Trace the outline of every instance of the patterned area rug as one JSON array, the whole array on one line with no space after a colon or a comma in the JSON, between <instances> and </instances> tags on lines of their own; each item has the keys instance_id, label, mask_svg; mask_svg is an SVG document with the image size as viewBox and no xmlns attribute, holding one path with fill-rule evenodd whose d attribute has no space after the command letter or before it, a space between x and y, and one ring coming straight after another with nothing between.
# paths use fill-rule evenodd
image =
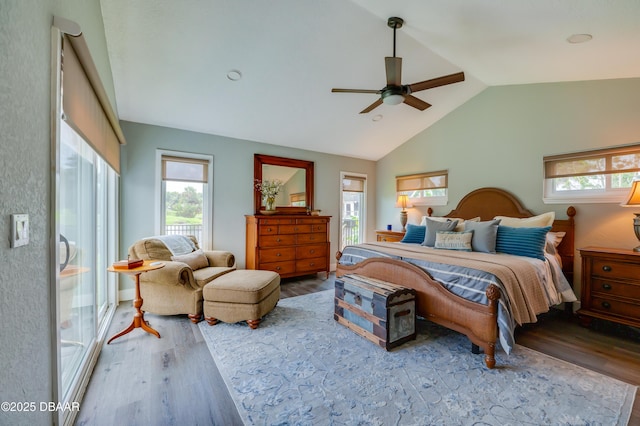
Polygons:
<instances>
[{"instance_id":1,"label":"patterned area rug","mask_svg":"<svg viewBox=\"0 0 640 426\"><path fill-rule=\"evenodd\" d=\"M244 422L249 425L591 425L622 425L627 424L636 391L636 387L517 345L512 354L508 356L501 351L496 355L497 367L491 371L484 366L483 355L472 355L467 337L426 321L418 321L418 338L388 352L335 322L333 318L333 289L317 293L281 300L273 311L266 316L258 329L250 330L246 324L219 324L212 327L201 321L200 328Z\"/></svg>"}]
</instances>

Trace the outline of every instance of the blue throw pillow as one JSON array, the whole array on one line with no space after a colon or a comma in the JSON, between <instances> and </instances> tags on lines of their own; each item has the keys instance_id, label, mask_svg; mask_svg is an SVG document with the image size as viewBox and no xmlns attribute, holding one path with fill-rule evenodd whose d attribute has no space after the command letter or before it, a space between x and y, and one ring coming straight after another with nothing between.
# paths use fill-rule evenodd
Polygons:
<instances>
[{"instance_id":1,"label":"blue throw pillow","mask_svg":"<svg viewBox=\"0 0 640 426\"><path fill-rule=\"evenodd\" d=\"M401 242L404 243L422 244L425 238L426 227L418 225L406 224L406 232Z\"/></svg>"},{"instance_id":2,"label":"blue throw pillow","mask_svg":"<svg viewBox=\"0 0 640 426\"><path fill-rule=\"evenodd\" d=\"M424 246L433 247L435 246L436 236L438 231L444 231L448 232L454 230L458 223L458 220L442 222L426 218L426 232L424 242L421 244Z\"/></svg>"},{"instance_id":3,"label":"blue throw pillow","mask_svg":"<svg viewBox=\"0 0 640 426\"><path fill-rule=\"evenodd\" d=\"M473 251L491 253L496 253L496 240L498 228L501 219L495 219L490 221L479 222L465 221L464 226L467 231L473 231L473 237L471 243Z\"/></svg>"},{"instance_id":4,"label":"blue throw pillow","mask_svg":"<svg viewBox=\"0 0 640 426\"><path fill-rule=\"evenodd\" d=\"M516 228L504 226L498 226L496 242L496 251L509 254L530 257L545 260L544 254L544 250L546 239L546 235L552 227L534 228Z\"/></svg>"}]
</instances>

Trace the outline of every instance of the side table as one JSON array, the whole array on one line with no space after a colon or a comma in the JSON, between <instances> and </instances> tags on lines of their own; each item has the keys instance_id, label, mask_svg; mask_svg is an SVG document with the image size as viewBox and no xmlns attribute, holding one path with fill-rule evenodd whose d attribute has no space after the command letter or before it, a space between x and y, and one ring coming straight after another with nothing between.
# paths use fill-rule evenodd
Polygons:
<instances>
[{"instance_id":1,"label":"side table","mask_svg":"<svg viewBox=\"0 0 640 426\"><path fill-rule=\"evenodd\" d=\"M115 339L124 335L136 328L142 328L143 330L160 338L160 334L154 329L150 327L144 319L144 314L141 310L143 302L140 293L140 275L145 272L152 270L159 269L166 265L162 262L154 262L145 260L142 266L130 269L117 269L112 266L106 269L109 271L135 276L135 298L132 305L137 309L132 322L128 327L110 338L107 343L108 344Z\"/></svg>"}]
</instances>

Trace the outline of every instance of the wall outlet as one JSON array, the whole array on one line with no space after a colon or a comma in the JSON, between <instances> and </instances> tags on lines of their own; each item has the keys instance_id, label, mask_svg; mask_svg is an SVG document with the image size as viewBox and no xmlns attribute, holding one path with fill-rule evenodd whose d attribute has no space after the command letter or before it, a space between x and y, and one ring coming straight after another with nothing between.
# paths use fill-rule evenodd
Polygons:
<instances>
[{"instance_id":1,"label":"wall outlet","mask_svg":"<svg viewBox=\"0 0 640 426\"><path fill-rule=\"evenodd\" d=\"M12 248L23 246L29 244L29 218L28 214L11 214L11 233L10 242Z\"/></svg>"}]
</instances>

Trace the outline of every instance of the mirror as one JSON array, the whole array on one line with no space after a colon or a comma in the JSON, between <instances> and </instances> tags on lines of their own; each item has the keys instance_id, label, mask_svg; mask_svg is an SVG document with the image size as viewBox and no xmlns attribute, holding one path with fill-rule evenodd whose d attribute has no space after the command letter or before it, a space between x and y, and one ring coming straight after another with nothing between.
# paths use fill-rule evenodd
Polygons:
<instances>
[{"instance_id":1,"label":"mirror","mask_svg":"<svg viewBox=\"0 0 640 426\"><path fill-rule=\"evenodd\" d=\"M276 198L276 210L283 214L306 214L308 209L313 209L314 165L312 161L299 160L259 154L254 154L254 184L259 181L280 179L283 183L283 187ZM264 202L260 192L254 188L254 205L256 214L265 209Z\"/></svg>"}]
</instances>

